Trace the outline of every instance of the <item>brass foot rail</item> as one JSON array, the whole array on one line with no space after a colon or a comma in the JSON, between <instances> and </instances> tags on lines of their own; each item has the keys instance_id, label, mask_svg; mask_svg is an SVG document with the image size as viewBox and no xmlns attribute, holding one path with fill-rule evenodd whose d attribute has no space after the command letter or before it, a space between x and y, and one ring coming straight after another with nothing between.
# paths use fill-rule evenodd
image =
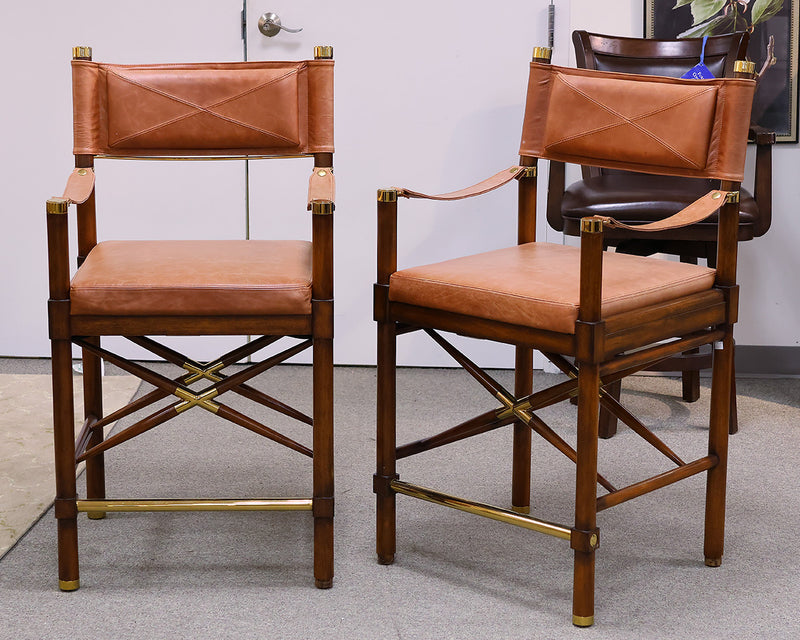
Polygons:
<instances>
[{"instance_id":1,"label":"brass foot rail","mask_svg":"<svg viewBox=\"0 0 800 640\"><path fill-rule=\"evenodd\" d=\"M572 540L572 529L515 512L460 498L399 480L391 480L390 487L397 492L434 503L528 529L563 539Z\"/></svg>"},{"instance_id":2,"label":"brass foot rail","mask_svg":"<svg viewBox=\"0 0 800 640\"><path fill-rule=\"evenodd\" d=\"M312 510L313 502L312 498L268 498L264 499L182 499L128 500L76 500L77 512L132 512L155 511L272 511L305 511Z\"/></svg>"}]
</instances>

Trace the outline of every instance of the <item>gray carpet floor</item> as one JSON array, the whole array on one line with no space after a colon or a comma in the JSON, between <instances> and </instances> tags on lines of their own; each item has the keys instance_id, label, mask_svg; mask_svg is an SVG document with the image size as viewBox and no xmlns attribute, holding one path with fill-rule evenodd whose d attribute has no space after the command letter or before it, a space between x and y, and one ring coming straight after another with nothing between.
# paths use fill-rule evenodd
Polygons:
<instances>
[{"instance_id":1,"label":"gray carpet floor","mask_svg":"<svg viewBox=\"0 0 800 640\"><path fill-rule=\"evenodd\" d=\"M702 553L704 478L699 476L599 514L602 544L597 557L596 624L588 630L571 626L572 555L566 542L401 496L398 500L398 554L394 566L378 566L374 556L374 368L336 369L336 576L333 589L321 591L313 587L311 556L312 526L308 513L112 514L100 521L80 520L81 590L61 594L56 587L55 519L49 511L0 562L0 638L399 638L800 638L800 557L791 550L800 530L800 488L795 460L800 438L800 380L743 379L738 382L740 433L731 438L726 554L721 568L705 568ZM107 455L109 497L161 497L306 495L310 481L309 460L199 411L191 411ZM402 479L499 505L509 504L510 430L504 429L401 462ZM441 429L494 406L493 400L463 373L454 370L401 369L399 427L403 441ZM661 377L638 377L625 386L624 403L655 426L654 430L687 459L705 452L708 389L696 404L679 401L679 381ZM569 524L573 498L573 464L542 441L534 439L534 515ZM624 427L616 437L600 445L601 473L620 484L669 468L669 463ZM257 386L308 410L309 372L307 367L282 367L263 376ZM565 403L540 413L567 441L574 441L575 408ZM308 443L308 427L269 421ZM538 389L560 377L539 372L535 378ZM509 385L509 372L497 373Z\"/></svg>"}]
</instances>

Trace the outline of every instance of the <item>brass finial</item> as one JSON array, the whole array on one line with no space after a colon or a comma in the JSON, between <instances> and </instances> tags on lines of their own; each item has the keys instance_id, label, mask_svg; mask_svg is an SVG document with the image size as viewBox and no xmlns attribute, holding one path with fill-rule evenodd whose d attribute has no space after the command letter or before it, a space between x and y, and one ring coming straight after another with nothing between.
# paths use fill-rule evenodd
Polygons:
<instances>
[{"instance_id":1,"label":"brass finial","mask_svg":"<svg viewBox=\"0 0 800 640\"><path fill-rule=\"evenodd\" d=\"M550 62L552 54L552 49L548 47L534 47L532 57L534 61L543 61Z\"/></svg>"},{"instance_id":2,"label":"brass finial","mask_svg":"<svg viewBox=\"0 0 800 640\"><path fill-rule=\"evenodd\" d=\"M751 76L755 74L756 66L754 62L746 60L737 60L734 65L734 73L741 73L751 75Z\"/></svg>"},{"instance_id":3,"label":"brass finial","mask_svg":"<svg viewBox=\"0 0 800 640\"><path fill-rule=\"evenodd\" d=\"M333 59L333 46L315 46L314 51L314 55L315 59Z\"/></svg>"},{"instance_id":4,"label":"brass finial","mask_svg":"<svg viewBox=\"0 0 800 640\"><path fill-rule=\"evenodd\" d=\"M396 202L398 193L396 189L378 189L377 194L377 198L378 202Z\"/></svg>"},{"instance_id":5,"label":"brass finial","mask_svg":"<svg viewBox=\"0 0 800 640\"><path fill-rule=\"evenodd\" d=\"M74 46L72 49L72 55L73 59L86 59L91 60L92 56L92 48L88 46Z\"/></svg>"}]
</instances>

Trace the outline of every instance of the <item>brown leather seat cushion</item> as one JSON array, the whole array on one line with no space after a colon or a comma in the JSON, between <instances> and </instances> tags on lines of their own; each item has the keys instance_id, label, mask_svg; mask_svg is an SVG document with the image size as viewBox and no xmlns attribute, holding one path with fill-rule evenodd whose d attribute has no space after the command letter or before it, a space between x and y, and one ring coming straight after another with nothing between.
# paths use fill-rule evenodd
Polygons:
<instances>
[{"instance_id":1,"label":"brown leather seat cushion","mask_svg":"<svg viewBox=\"0 0 800 640\"><path fill-rule=\"evenodd\" d=\"M391 275L389 297L393 301L569 334L573 333L579 309L579 274L580 250L575 247L544 243L531 243L399 271ZM645 305L663 302L712 288L716 272L706 267L663 260L606 252L604 256L602 314L606 317Z\"/></svg>"},{"instance_id":2,"label":"brown leather seat cushion","mask_svg":"<svg viewBox=\"0 0 800 640\"><path fill-rule=\"evenodd\" d=\"M303 241L211 240L207 241L112 241L99 243L90 253L71 283L71 314L76 315L173 315L184 316L207 315L309 314L311 310L311 243Z\"/></svg>"}]
</instances>

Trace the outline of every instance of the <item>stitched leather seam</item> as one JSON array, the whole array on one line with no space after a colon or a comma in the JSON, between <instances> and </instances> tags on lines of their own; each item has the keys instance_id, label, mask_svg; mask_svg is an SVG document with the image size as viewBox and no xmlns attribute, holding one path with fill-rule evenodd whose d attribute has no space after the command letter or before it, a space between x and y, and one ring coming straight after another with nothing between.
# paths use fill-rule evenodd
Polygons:
<instances>
[{"instance_id":1,"label":"stitched leather seam","mask_svg":"<svg viewBox=\"0 0 800 640\"><path fill-rule=\"evenodd\" d=\"M714 87L708 87L689 97L678 100L669 105L665 105L646 113L638 115L632 119L625 116L592 97L571 84L561 76L559 76L560 81L569 88L608 113L621 119L621 121L561 139L548 145L548 148L575 139L591 135L629 124L647 136L685 162L699 169L704 168L690 159L660 138L642 126L636 123L635 120L641 120L661 112L663 112L700 97L709 92L714 92Z\"/></svg>"},{"instance_id":2,"label":"stitched leather seam","mask_svg":"<svg viewBox=\"0 0 800 640\"><path fill-rule=\"evenodd\" d=\"M197 110L192 112L178 116L170 120L156 124L146 129L138 131L116 141L113 146L121 145L132 139L171 125L194 116L200 112L204 112L211 116L228 122L284 141L291 144L297 144L297 141L288 138L279 134L230 117L213 111L220 106L239 99L249 94L280 82L293 75L298 74L301 69L305 69L307 65L302 65L277 78L272 79L233 96L227 97L220 101L205 107L165 92L120 74L112 68L108 68L108 72L125 82Z\"/></svg>"},{"instance_id":3,"label":"stitched leather seam","mask_svg":"<svg viewBox=\"0 0 800 640\"><path fill-rule=\"evenodd\" d=\"M580 305L572 302L550 300L508 292L501 292L495 289L490 289L469 285L458 284L426 278L403 276L397 276L399 280L422 282L453 290L462 289L477 292L493 294L499 297L511 298L523 301L528 301L556 308L579 309ZM674 283L651 288L643 291L634 292L603 299L601 304L606 305L613 302L623 301L635 297L667 290L677 283L693 282L707 278L711 274L706 273L673 281ZM390 295L390 300L397 301L393 299Z\"/></svg>"}]
</instances>

